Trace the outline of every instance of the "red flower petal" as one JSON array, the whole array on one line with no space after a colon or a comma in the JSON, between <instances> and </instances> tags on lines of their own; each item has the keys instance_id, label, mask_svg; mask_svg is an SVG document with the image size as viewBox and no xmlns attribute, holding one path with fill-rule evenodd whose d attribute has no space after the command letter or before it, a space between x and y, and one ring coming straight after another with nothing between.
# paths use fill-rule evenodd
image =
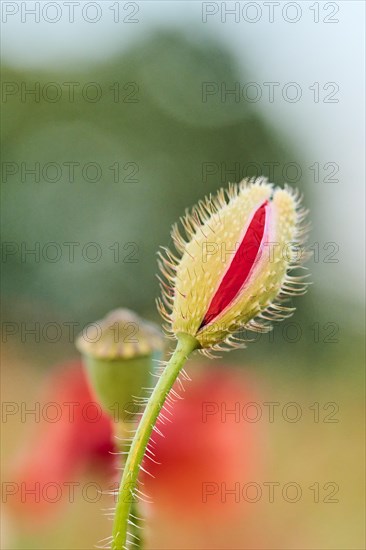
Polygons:
<instances>
[{"instance_id":1,"label":"red flower petal","mask_svg":"<svg viewBox=\"0 0 366 550\"><path fill-rule=\"evenodd\" d=\"M18 516L30 520L35 525L35 518L40 522L45 521L48 514L56 511L58 500L53 507L45 496L47 486L52 485L62 490L62 496L67 495L65 483L71 482L79 477L80 472L94 466L102 476L114 473L115 457L110 453L115 449L113 440L112 421L103 413L91 394L82 365L79 361L64 364L50 373L47 386L40 401L43 409L43 403L54 405L60 413L56 422L49 422L43 413L40 422L35 424L32 436L24 446L18 460L14 464L9 474L18 490L8 501L10 505L17 510Z\"/></svg>"},{"instance_id":2,"label":"red flower petal","mask_svg":"<svg viewBox=\"0 0 366 550\"><path fill-rule=\"evenodd\" d=\"M264 232L266 217L266 206L269 201L265 201L256 211L243 238L241 243L233 258L231 263L222 280L217 291L213 297L200 327L201 328L211 322L227 307L240 291L246 281L258 255Z\"/></svg>"}]
</instances>

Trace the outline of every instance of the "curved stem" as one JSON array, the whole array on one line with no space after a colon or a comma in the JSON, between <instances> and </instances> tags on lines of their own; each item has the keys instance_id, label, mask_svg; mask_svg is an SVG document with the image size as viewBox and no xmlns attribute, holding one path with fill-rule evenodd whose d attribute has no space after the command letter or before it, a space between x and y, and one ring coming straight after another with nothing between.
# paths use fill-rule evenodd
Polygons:
<instances>
[{"instance_id":1,"label":"curved stem","mask_svg":"<svg viewBox=\"0 0 366 550\"><path fill-rule=\"evenodd\" d=\"M149 439L166 398L174 383L179 373L191 352L199 347L198 341L192 336L185 334L178 334L178 341L176 349L159 379L147 404L146 408L136 431L128 456L119 488L118 498L114 520L111 550L125 550L127 547L127 533L132 504L137 500L134 493L141 465Z\"/></svg>"}]
</instances>

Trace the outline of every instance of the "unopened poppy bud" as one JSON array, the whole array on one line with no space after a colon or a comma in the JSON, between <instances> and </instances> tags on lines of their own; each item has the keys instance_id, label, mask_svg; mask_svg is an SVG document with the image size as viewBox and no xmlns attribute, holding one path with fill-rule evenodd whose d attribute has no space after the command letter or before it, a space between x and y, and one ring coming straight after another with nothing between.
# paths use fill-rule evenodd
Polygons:
<instances>
[{"instance_id":1,"label":"unopened poppy bud","mask_svg":"<svg viewBox=\"0 0 366 550\"><path fill-rule=\"evenodd\" d=\"M159 359L163 348L162 334L157 326L142 319L130 310L121 308L111 312L103 319L89 325L78 337L76 343L78 350L82 353L91 385L105 411L116 420L129 420L125 415L132 412L133 397L141 395L141 388L151 384L151 373L154 367L154 360Z\"/></svg>"},{"instance_id":2,"label":"unopened poppy bud","mask_svg":"<svg viewBox=\"0 0 366 550\"><path fill-rule=\"evenodd\" d=\"M306 289L305 277L291 275L292 270L300 266L305 257L302 245L306 228L302 225L307 212L301 208L299 193L286 186L285 189L275 188L262 177L230 186L225 192L222 188L215 196L204 199L181 219L185 237L180 233L176 224L172 230L172 237L179 255L173 255L167 248L161 255L160 267L165 280L161 279L163 296L159 304L160 311L168 324L167 329L175 337L180 334L188 334L196 339L200 348L226 349L220 345L225 343L235 347L243 343L234 334L241 330L264 331L271 329L268 321L287 318L295 310L282 304L288 297L304 293Z\"/></svg>"}]
</instances>

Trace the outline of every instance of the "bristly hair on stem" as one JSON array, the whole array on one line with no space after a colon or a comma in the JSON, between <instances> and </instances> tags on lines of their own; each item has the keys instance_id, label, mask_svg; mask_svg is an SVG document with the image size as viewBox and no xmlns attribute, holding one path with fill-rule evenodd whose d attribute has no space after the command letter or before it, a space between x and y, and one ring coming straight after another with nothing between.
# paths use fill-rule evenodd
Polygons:
<instances>
[{"instance_id":1,"label":"bristly hair on stem","mask_svg":"<svg viewBox=\"0 0 366 550\"><path fill-rule=\"evenodd\" d=\"M148 401L144 412L135 433L126 462L118 492L117 503L115 512L111 546L111 550L127 550L137 544L136 540L128 539L129 527L138 528L132 509L133 503L146 497L138 484L139 471L146 471L142 465L144 456L154 456L150 445L153 430L158 436L162 435L155 425L157 419L167 401L179 397L172 387L183 367L190 353L199 347L197 340L186 334L179 335L176 349L167 363Z\"/></svg>"}]
</instances>

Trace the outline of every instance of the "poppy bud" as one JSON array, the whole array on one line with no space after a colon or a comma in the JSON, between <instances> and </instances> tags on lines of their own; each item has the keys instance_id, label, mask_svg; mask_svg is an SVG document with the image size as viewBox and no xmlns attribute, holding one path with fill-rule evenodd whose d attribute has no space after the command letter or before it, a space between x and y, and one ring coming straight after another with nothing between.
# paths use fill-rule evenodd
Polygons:
<instances>
[{"instance_id":1,"label":"poppy bud","mask_svg":"<svg viewBox=\"0 0 366 550\"><path fill-rule=\"evenodd\" d=\"M285 319L295 310L282 304L288 297L303 294L307 288L302 276L294 276L290 274L306 258L302 246L306 229L302 223L307 212L301 208L299 193L286 186L285 189L275 188L262 177L232 185L225 192L222 188L215 196L204 199L180 220L186 236L184 238L175 224L171 232L179 257L165 249L161 257L160 267L165 280L161 280L163 295L158 307L168 324L167 330L174 336L183 333L193 336L201 349L225 349L220 344L225 343L235 347L242 345L242 341L235 335L239 330L270 331L269 321Z\"/></svg>"},{"instance_id":2,"label":"poppy bud","mask_svg":"<svg viewBox=\"0 0 366 550\"><path fill-rule=\"evenodd\" d=\"M111 312L103 319L86 327L77 339L76 346L83 355L91 385L105 411L117 421L130 421L126 416L126 411L133 412L131 407L134 397L140 395L142 387L151 386L151 373L153 369L153 360L159 358L163 347L162 335L158 327L153 324L142 319L130 310L121 308Z\"/></svg>"}]
</instances>

